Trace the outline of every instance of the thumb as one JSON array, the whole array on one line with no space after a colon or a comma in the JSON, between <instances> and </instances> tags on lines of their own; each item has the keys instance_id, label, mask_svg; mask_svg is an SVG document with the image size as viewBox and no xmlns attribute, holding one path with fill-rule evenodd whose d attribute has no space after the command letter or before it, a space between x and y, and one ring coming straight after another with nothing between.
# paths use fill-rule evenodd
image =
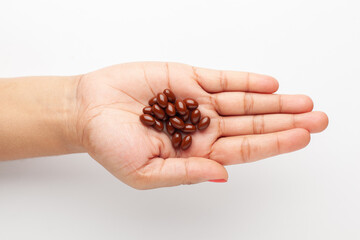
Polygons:
<instances>
[{"instance_id":1,"label":"thumb","mask_svg":"<svg viewBox=\"0 0 360 240\"><path fill-rule=\"evenodd\" d=\"M228 180L228 173L224 166L213 160L197 157L190 157L188 158L169 158L165 159L161 158L154 158L145 166L137 171L136 175L126 181L127 184L137 189L150 189L155 188L175 186L183 184L194 184L208 181L223 182Z\"/></svg>"}]
</instances>

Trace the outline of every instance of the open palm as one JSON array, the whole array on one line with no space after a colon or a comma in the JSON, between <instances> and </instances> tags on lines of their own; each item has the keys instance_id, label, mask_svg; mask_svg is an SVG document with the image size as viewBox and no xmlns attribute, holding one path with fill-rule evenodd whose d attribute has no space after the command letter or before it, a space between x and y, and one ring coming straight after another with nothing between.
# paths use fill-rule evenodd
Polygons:
<instances>
[{"instance_id":1,"label":"open palm","mask_svg":"<svg viewBox=\"0 0 360 240\"><path fill-rule=\"evenodd\" d=\"M278 88L278 83L274 78L258 74L230 71L220 71L193 67L188 65L176 63L146 62L144 63L129 63L109 67L84 75L80 81L77 89L78 105L77 130L82 143L89 153L94 158L114 175L127 184L138 189L145 189L203 182L209 180L227 180L228 176L224 165L249 162L292 151L305 147L310 142L310 132L318 132L325 129L328 121L326 115L321 112L311 112L313 105L309 97L302 95L277 95L273 94ZM142 124L139 120L143 107L148 105L148 100L166 88L171 89L179 99L189 97L197 99L202 115L211 117L211 124L206 130L194 133L192 146L186 150L174 149L168 136Z\"/></svg>"}]
</instances>

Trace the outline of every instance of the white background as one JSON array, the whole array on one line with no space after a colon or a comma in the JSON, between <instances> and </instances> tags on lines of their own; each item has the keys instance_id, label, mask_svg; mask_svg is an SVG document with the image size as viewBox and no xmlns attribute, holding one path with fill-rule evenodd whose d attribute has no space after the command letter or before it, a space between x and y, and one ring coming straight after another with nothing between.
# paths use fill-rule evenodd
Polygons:
<instances>
[{"instance_id":1,"label":"white background","mask_svg":"<svg viewBox=\"0 0 360 240\"><path fill-rule=\"evenodd\" d=\"M259 72L275 76L280 82L280 93L303 93L312 97L315 103L315 110L323 110L329 115L330 123L327 131L313 136L310 145L304 150L249 164L226 167L231 175L227 184L208 183L147 191L133 190L117 180L86 154L31 159L0 163L0 239L88 239L234 239L360 239L360 112L359 82L360 52L360 5L358 0L316 0L290 1L286 0L196 1L54 1L0 0L0 77L36 75L67 75L85 73L105 66L123 62L149 60L182 62L203 67Z\"/></svg>"}]
</instances>

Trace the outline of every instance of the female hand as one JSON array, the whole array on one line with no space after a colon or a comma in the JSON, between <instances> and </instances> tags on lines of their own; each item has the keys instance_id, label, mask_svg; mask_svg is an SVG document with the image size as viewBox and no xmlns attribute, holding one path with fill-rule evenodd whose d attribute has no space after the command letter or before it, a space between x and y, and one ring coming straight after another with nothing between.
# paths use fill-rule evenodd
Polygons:
<instances>
[{"instance_id":1,"label":"female hand","mask_svg":"<svg viewBox=\"0 0 360 240\"><path fill-rule=\"evenodd\" d=\"M78 139L92 157L123 182L137 189L146 189L184 184L192 184L210 180L220 182L227 181L228 175L224 165L245 163L300 149L306 146L310 140L310 133L324 131L328 122L327 116L321 112L312 112L313 104L309 97L302 95L274 95L278 88L278 82L272 77L257 74L231 71L220 71L194 67L177 63L145 62L143 63L130 63L113 66L83 75L77 87L77 104L76 129ZM168 136L142 124L139 120L143 107L148 106L148 99L167 88L171 89L179 99L189 97L197 99L202 115L211 117L211 124L205 131L194 133L191 147L186 150L174 150Z\"/></svg>"}]
</instances>

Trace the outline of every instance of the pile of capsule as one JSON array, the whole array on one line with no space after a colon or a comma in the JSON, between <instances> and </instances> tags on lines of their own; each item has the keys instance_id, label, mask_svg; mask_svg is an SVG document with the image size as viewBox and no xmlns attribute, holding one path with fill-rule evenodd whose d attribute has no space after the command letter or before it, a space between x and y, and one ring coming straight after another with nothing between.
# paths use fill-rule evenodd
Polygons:
<instances>
[{"instance_id":1,"label":"pile of capsule","mask_svg":"<svg viewBox=\"0 0 360 240\"><path fill-rule=\"evenodd\" d=\"M180 148L184 150L188 149L192 142L192 138L190 134L195 132L197 130L204 130L210 125L210 117L201 117L201 113L198 108L198 102L190 97L183 100L177 99L174 93L169 89L165 89L163 93L159 93L148 101L150 106L143 107L143 113L140 117L140 120L144 125L151 126L159 132L163 131L164 127L164 120L165 122L166 130L171 137L171 141L174 148ZM183 138L181 133L185 133Z\"/></svg>"}]
</instances>

